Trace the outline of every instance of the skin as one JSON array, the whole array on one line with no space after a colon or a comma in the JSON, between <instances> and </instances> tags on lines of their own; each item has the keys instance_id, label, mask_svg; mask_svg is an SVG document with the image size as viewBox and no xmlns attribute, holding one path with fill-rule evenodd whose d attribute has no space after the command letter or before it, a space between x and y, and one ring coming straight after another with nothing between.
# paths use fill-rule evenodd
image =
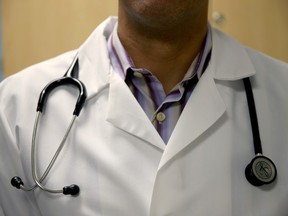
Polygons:
<instances>
[{"instance_id":1,"label":"skin","mask_svg":"<svg viewBox=\"0 0 288 216\"><path fill-rule=\"evenodd\" d=\"M165 92L168 93L176 84L182 80L192 62L199 52L201 48L204 39L207 32L207 22L208 0L119 0L119 18L118 31L119 37L122 43L129 55L133 60L136 67L145 68L152 72L162 84Z\"/></svg>"}]
</instances>

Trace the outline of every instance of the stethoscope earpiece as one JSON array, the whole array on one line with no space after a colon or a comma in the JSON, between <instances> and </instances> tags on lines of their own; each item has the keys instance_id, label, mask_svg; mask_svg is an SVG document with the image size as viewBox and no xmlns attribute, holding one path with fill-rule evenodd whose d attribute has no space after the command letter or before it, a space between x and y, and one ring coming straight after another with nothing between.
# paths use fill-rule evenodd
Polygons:
<instances>
[{"instance_id":1,"label":"stethoscope earpiece","mask_svg":"<svg viewBox=\"0 0 288 216\"><path fill-rule=\"evenodd\" d=\"M13 177L11 180L11 184L12 186L18 188L16 189L20 189L22 184L23 187L24 184L21 178L17 176Z\"/></svg>"},{"instance_id":2,"label":"stethoscope earpiece","mask_svg":"<svg viewBox=\"0 0 288 216\"><path fill-rule=\"evenodd\" d=\"M268 158L262 155L258 155L253 158L253 159L250 164L249 163L245 170L245 175L249 183L250 183L254 186L260 186L271 183L276 179L277 175L277 170L275 164Z\"/></svg>"},{"instance_id":3,"label":"stethoscope earpiece","mask_svg":"<svg viewBox=\"0 0 288 216\"><path fill-rule=\"evenodd\" d=\"M40 188L43 189L45 191L52 193L63 193L65 195L69 195L74 196L78 195L80 191L80 187L78 185L74 184L71 184L73 185L63 187L63 189L61 190L49 190L51 189L46 190L45 188ZM24 184L21 178L17 176L16 176L11 179L11 185L16 188L19 189L21 189L25 191L30 191L34 190L37 186L35 185L34 187L30 188L28 188L24 187Z\"/></svg>"},{"instance_id":4,"label":"stethoscope earpiece","mask_svg":"<svg viewBox=\"0 0 288 216\"><path fill-rule=\"evenodd\" d=\"M79 186L75 184L71 184L73 185L63 187L63 194L66 195L70 195L75 196L79 194L80 190Z\"/></svg>"}]
</instances>

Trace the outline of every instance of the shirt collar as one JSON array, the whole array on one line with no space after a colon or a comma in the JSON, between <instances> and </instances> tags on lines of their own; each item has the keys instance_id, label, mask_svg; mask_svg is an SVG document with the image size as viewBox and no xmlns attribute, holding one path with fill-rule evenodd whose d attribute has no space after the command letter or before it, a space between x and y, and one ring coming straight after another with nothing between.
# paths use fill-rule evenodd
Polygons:
<instances>
[{"instance_id":1,"label":"shirt collar","mask_svg":"<svg viewBox=\"0 0 288 216\"><path fill-rule=\"evenodd\" d=\"M115 71L124 79L125 79L127 70L130 68L134 67L133 61L132 60L124 48L119 38L117 28L118 30L118 24L116 24L108 40L108 50L112 66L114 70Z\"/></svg>"}]
</instances>

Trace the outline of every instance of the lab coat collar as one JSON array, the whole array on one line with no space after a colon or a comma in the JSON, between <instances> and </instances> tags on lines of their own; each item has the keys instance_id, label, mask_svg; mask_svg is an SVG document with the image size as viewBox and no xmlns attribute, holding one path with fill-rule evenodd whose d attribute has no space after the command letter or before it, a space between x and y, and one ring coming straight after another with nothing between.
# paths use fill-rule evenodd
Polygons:
<instances>
[{"instance_id":1,"label":"lab coat collar","mask_svg":"<svg viewBox=\"0 0 288 216\"><path fill-rule=\"evenodd\" d=\"M250 58L249 57L246 49L238 42L224 33L216 29L213 29L212 36L212 51L211 60L210 64L214 74L214 78L220 80L237 80L245 78L256 74L256 72Z\"/></svg>"},{"instance_id":2,"label":"lab coat collar","mask_svg":"<svg viewBox=\"0 0 288 216\"><path fill-rule=\"evenodd\" d=\"M103 23L99 25L80 48L78 53L79 57L80 73L80 79L84 82L87 87L88 94L88 98L96 94L104 87L108 85L109 81L109 75L112 71L107 48L107 40L114 27L117 22L117 17L110 17L103 22ZM246 49L235 40L216 29L212 29L212 52L210 65L214 74L214 78L220 80L236 80L253 75L256 73L250 58L248 57Z\"/></svg>"},{"instance_id":3,"label":"lab coat collar","mask_svg":"<svg viewBox=\"0 0 288 216\"><path fill-rule=\"evenodd\" d=\"M117 22L117 17L110 17L99 25L79 49L78 53L80 73L79 71L79 78L85 85L87 89L88 100L96 95L109 85L109 77L111 73L112 68L110 63L109 56L107 48L107 42L108 38L114 27Z\"/></svg>"}]
</instances>

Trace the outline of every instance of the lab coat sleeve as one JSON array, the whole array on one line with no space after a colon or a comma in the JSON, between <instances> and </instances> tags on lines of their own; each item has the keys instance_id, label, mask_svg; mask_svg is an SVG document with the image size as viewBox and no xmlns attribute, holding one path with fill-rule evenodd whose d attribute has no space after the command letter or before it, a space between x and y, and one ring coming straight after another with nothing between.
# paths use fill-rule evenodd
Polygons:
<instances>
[{"instance_id":1,"label":"lab coat sleeve","mask_svg":"<svg viewBox=\"0 0 288 216\"><path fill-rule=\"evenodd\" d=\"M16 106L15 102L17 98L13 92L17 89L17 82L13 81L3 81L0 85L0 216L5 215L5 216L24 215L41 215L37 209L34 203L33 199L33 193L27 193L17 189L11 186L10 181L12 177L24 175L21 163L20 153L20 149L17 143L17 129L16 122L18 113L16 111Z\"/></svg>"}]
</instances>

